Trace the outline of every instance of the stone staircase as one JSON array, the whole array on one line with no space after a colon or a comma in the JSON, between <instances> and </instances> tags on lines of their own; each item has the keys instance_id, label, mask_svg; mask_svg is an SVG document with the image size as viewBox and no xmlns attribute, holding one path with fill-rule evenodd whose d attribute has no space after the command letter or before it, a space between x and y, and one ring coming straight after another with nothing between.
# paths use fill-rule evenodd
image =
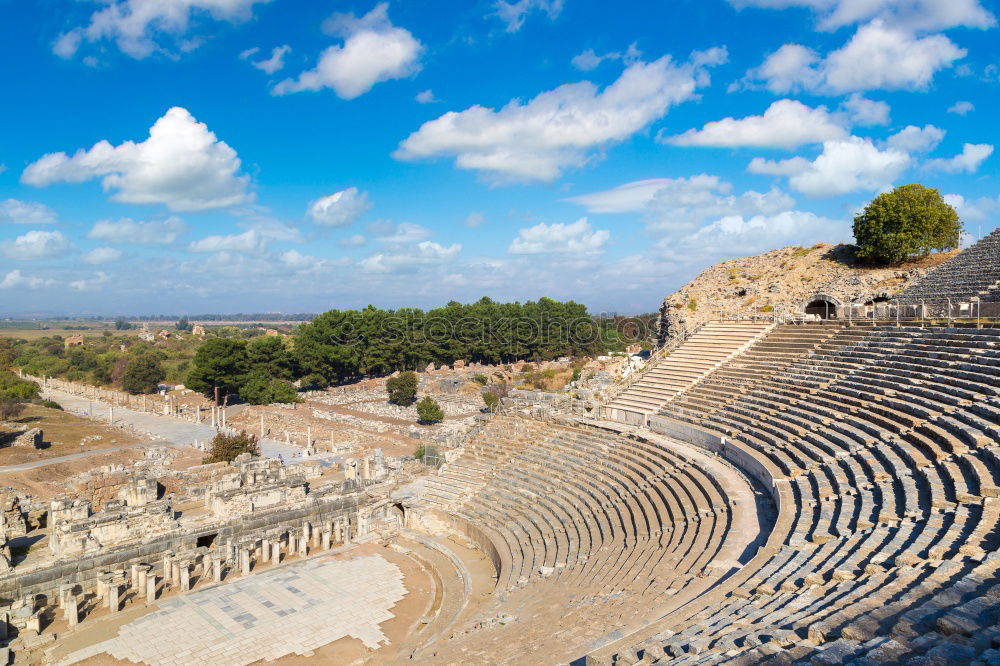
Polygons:
<instances>
[{"instance_id":1,"label":"stone staircase","mask_svg":"<svg viewBox=\"0 0 1000 666\"><path fill-rule=\"evenodd\" d=\"M615 421L640 424L645 415L654 414L664 405L699 381L721 365L750 347L774 327L773 323L747 322L709 322L674 351L661 360L640 379L602 408L606 418Z\"/></svg>"}]
</instances>

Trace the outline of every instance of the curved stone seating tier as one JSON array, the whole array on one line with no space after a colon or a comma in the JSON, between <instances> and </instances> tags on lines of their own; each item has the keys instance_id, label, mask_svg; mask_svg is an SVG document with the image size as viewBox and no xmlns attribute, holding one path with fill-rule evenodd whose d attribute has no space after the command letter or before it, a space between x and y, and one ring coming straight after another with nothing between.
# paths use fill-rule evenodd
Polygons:
<instances>
[{"instance_id":1,"label":"curved stone seating tier","mask_svg":"<svg viewBox=\"0 0 1000 666\"><path fill-rule=\"evenodd\" d=\"M792 339L795 328L781 325L759 343L662 408L662 417L694 425L731 441L773 464L791 488L790 527L782 545L720 602L657 624L658 633L616 653L615 663L632 663L646 653L648 662L691 663L848 663L971 663L976 655L986 664L1000 656L992 647L1000 634L995 627L1000 614L1000 523L1000 330L887 327L837 329L808 347L782 349L776 341ZM950 650L969 657L953 661L933 661Z\"/></svg>"},{"instance_id":2,"label":"curved stone seating tier","mask_svg":"<svg viewBox=\"0 0 1000 666\"><path fill-rule=\"evenodd\" d=\"M653 413L661 406L726 361L745 349L769 330L773 325L751 322L709 322L690 338L650 369L635 383L606 406L615 421L616 410L646 414Z\"/></svg>"},{"instance_id":3,"label":"curved stone seating tier","mask_svg":"<svg viewBox=\"0 0 1000 666\"><path fill-rule=\"evenodd\" d=\"M995 301L1000 291L1000 230L991 233L975 244L941 265L925 277L909 287L900 294L900 299L909 302L939 302L951 299L952 303L967 301L978 296L985 302L991 300Z\"/></svg>"},{"instance_id":4,"label":"curved stone seating tier","mask_svg":"<svg viewBox=\"0 0 1000 666\"><path fill-rule=\"evenodd\" d=\"M697 594L687 589L706 589L723 574L729 574L746 546L727 543L735 508L728 490L703 463L652 439L636 439L605 429L496 416L465 447L462 455L425 480L422 498L431 509L482 528L498 556L497 602L502 609L542 606L538 613L549 613L568 603L567 612L598 613L622 624L639 624L661 606ZM500 654L513 646L499 644L492 647ZM600 635L601 623L591 628Z\"/></svg>"}]
</instances>

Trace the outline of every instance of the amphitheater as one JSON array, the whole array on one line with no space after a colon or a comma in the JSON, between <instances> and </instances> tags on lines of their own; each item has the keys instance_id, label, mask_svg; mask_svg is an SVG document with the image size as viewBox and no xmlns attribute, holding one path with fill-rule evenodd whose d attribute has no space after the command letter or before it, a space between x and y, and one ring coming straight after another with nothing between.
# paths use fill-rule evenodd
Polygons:
<instances>
[{"instance_id":1,"label":"amphitheater","mask_svg":"<svg viewBox=\"0 0 1000 666\"><path fill-rule=\"evenodd\" d=\"M658 350L643 370L618 383L590 411L515 403L480 422L438 470L398 479L381 456L364 460L357 477L323 487L318 463L250 459L187 472L186 518L158 498L156 479L127 477L121 497L94 514L88 503L54 500L49 509L49 552L33 570L20 563L0 573L0 593L15 601L5 618L18 629L18 663L244 664L313 658L313 663L524 664L624 665L641 664L1000 664L1000 328L990 315L1000 303L1000 235L998 230L878 307L857 311L854 305L781 319L709 321L674 345ZM403 631L385 629L421 574L428 576L425 611ZM34 530L7 500L2 514L7 534ZM85 642L86 627L114 621L120 632ZM364 643L349 655L322 647L345 635ZM48 621L73 648L44 640Z\"/></svg>"},{"instance_id":2,"label":"amphitheater","mask_svg":"<svg viewBox=\"0 0 1000 666\"><path fill-rule=\"evenodd\" d=\"M1000 231L994 233L904 292L890 315L781 322L721 321L707 323L589 417L496 417L457 459L426 483L412 513L423 511L477 542L495 565L497 595L485 615L517 620L439 639L434 651L420 656L427 663L734 664L1000 664L1000 524L1000 329L985 327L982 314L1000 298Z\"/></svg>"}]
</instances>

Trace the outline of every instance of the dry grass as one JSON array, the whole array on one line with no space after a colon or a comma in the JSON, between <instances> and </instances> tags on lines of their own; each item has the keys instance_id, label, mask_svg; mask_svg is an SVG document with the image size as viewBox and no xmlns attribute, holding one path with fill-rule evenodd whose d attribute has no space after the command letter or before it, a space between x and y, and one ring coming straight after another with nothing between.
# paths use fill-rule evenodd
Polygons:
<instances>
[{"instance_id":1,"label":"dry grass","mask_svg":"<svg viewBox=\"0 0 1000 666\"><path fill-rule=\"evenodd\" d=\"M43 440L48 446L43 449L12 448L8 447L0 449L0 465L13 465L78 453L83 451L132 445L141 442L140 438L107 425L66 412L30 404L21 416L13 422L20 425L22 430L37 427L43 429ZM102 439L88 442L85 446L80 446L81 439L98 434ZM0 435L10 433L11 429L0 426Z\"/></svg>"},{"instance_id":2,"label":"dry grass","mask_svg":"<svg viewBox=\"0 0 1000 666\"><path fill-rule=\"evenodd\" d=\"M115 336L136 335L137 331L119 331L112 328L99 329L77 330L61 328L50 328L46 329L30 328L0 327L0 337L30 340L34 340L45 337L60 336L64 338L74 335L83 335L85 339L102 337L104 332L108 332Z\"/></svg>"}]
</instances>

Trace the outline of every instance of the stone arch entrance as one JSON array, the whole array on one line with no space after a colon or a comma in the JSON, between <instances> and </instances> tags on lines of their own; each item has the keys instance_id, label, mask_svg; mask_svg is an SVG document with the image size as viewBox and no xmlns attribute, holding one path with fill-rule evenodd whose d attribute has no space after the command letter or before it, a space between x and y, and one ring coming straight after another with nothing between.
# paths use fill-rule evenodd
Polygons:
<instances>
[{"instance_id":1,"label":"stone arch entrance","mask_svg":"<svg viewBox=\"0 0 1000 666\"><path fill-rule=\"evenodd\" d=\"M396 503L392 505L391 514L396 520L399 528L406 528L406 511L404 506L400 503Z\"/></svg>"},{"instance_id":2,"label":"stone arch entrance","mask_svg":"<svg viewBox=\"0 0 1000 666\"><path fill-rule=\"evenodd\" d=\"M804 314L808 316L813 316L823 320L832 319L837 319L840 301L826 294L816 294L804 305L803 310Z\"/></svg>"}]
</instances>

